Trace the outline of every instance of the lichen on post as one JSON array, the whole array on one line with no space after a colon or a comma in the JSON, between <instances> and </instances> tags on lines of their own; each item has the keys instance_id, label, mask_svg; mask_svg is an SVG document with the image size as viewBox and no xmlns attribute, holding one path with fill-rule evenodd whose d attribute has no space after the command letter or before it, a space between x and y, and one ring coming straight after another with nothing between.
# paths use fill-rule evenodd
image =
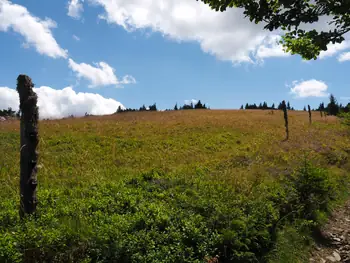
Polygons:
<instances>
[{"instance_id":1,"label":"lichen on post","mask_svg":"<svg viewBox=\"0 0 350 263\"><path fill-rule=\"evenodd\" d=\"M285 102L283 99L282 104L282 108L284 115L285 126L286 132L286 140L290 139L289 138L289 133L288 118L287 107Z\"/></svg>"},{"instance_id":2,"label":"lichen on post","mask_svg":"<svg viewBox=\"0 0 350 263\"><path fill-rule=\"evenodd\" d=\"M22 217L28 214L32 214L36 211L37 201L36 193L37 189L37 165L38 157L37 148L39 140L38 139L38 120L39 116L37 102L37 96L33 89L34 85L32 82L31 78L25 75L19 75L17 79L17 90L19 94L21 115L20 124L20 199L20 216Z\"/></svg>"}]
</instances>

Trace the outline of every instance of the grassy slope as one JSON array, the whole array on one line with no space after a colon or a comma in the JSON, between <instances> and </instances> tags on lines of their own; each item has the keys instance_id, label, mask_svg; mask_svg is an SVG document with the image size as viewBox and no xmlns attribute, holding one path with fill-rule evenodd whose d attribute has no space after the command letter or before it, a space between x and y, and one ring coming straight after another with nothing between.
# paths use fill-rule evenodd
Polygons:
<instances>
[{"instance_id":1,"label":"grassy slope","mask_svg":"<svg viewBox=\"0 0 350 263\"><path fill-rule=\"evenodd\" d=\"M117 258L121 261L150 262L157 258L159 262L202 261L205 255L211 256L222 251L216 246L226 243L220 229L230 229L219 222L233 221L219 216L239 214L239 223L245 226L235 228L236 232L259 228L250 220L250 215L256 213L256 218L265 218L269 213L278 218L264 198L265 190L261 190L266 182L274 182L279 177L290 173L298 166L305 156L318 166L327 168L336 176L345 174L350 168L347 160L350 142L345 129L332 116L322 120L318 113L313 114L314 123L309 127L307 112L290 112L290 140L284 143L284 129L282 113L276 110L272 116L268 111L195 111L127 113L111 116L45 121L40 122L39 219L20 224L17 211L19 172L19 122L1 123L0 128L0 186L0 247L4 246L3 259L19 259L24 249L30 247L27 257L52 258L68 261L69 257L96 261ZM252 249L230 242L235 251L233 258L254 258L249 253L255 254L260 259L269 248L270 244ZM255 207L263 203L261 211L247 212L248 208L241 208L252 199L256 201L250 206ZM72 243L73 250L66 249L63 243ZM258 231L265 231L271 220ZM211 212L216 212L219 218L213 218ZM109 258L100 256L109 253ZM254 237L247 237L250 243ZM149 172L155 169L162 172Z\"/></svg>"}]
</instances>

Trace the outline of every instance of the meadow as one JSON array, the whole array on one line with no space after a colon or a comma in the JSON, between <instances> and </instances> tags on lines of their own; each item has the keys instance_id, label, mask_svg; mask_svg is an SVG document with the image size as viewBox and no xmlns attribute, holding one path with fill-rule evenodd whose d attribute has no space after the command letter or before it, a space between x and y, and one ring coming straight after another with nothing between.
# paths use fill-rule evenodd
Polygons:
<instances>
[{"instance_id":1,"label":"meadow","mask_svg":"<svg viewBox=\"0 0 350 263\"><path fill-rule=\"evenodd\" d=\"M0 123L0 262L305 262L309 259L307 253L313 230L325 221L331 208L346 198L349 183L350 161L350 135L348 127L342 125L336 117L321 118L319 112L313 112L313 123L309 126L308 113L301 111L289 111L290 139L285 141L283 111L255 110L184 110L164 112L130 112L100 117L94 116L40 121L39 133L38 210L36 216L21 221L18 211L19 195L19 120Z\"/></svg>"}]
</instances>

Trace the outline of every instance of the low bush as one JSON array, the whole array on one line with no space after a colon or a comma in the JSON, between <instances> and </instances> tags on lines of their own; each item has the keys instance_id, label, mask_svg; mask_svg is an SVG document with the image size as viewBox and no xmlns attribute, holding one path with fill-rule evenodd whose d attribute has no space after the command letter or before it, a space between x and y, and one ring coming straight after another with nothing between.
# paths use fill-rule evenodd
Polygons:
<instances>
[{"instance_id":1,"label":"low bush","mask_svg":"<svg viewBox=\"0 0 350 263\"><path fill-rule=\"evenodd\" d=\"M344 125L350 126L350 112L344 112L342 113L341 113L338 115L340 118L343 124L346 124Z\"/></svg>"},{"instance_id":2,"label":"low bush","mask_svg":"<svg viewBox=\"0 0 350 263\"><path fill-rule=\"evenodd\" d=\"M337 199L346 186L344 179L329 175L324 169L316 168L306 162L303 166L292 174L273 181L263 180L249 187L238 188L226 183L212 180L209 171L201 170L197 177L189 178L181 174L172 175L155 170L115 183L106 183L76 187L74 191L67 189L38 190L39 203L37 216L20 221L17 211L17 200L11 199L0 202L0 262L197 262L265 262L286 258L286 250L290 250L290 245L296 247L307 239L298 239L307 229L319 223L319 214L328 213L333 201Z\"/></svg>"}]
</instances>

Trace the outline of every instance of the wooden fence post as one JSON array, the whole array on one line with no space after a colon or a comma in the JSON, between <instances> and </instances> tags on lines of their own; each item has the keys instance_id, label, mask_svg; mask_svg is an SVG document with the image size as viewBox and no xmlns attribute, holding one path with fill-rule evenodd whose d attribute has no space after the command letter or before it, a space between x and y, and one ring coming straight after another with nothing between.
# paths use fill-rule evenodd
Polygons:
<instances>
[{"instance_id":1,"label":"wooden fence post","mask_svg":"<svg viewBox=\"0 0 350 263\"><path fill-rule=\"evenodd\" d=\"M286 140L290 139L289 138L289 131L288 118L287 107L285 102L283 99L282 104L282 108L284 115L285 126L286 132Z\"/></svg>"},{"instance_id":2,"label":"wooden fence post","mask_svg":"<svg viewBox=\"0 0 350 263\"><path fill-rule=\"evenodd\" d=\"M31 78L25 75L19 75L17 79L17 90L19 94L21 115L20 124L20 146L21 144L20 152L20 216L23 217L28 214L32 214L36 211L37 201L36 193L37 189L37 163L38 157L37 148L39 140L38 139L38 119L39 117L37 103L37 96L33 89L34 85L32 82Z\"/></svg>"}]
</instances>

